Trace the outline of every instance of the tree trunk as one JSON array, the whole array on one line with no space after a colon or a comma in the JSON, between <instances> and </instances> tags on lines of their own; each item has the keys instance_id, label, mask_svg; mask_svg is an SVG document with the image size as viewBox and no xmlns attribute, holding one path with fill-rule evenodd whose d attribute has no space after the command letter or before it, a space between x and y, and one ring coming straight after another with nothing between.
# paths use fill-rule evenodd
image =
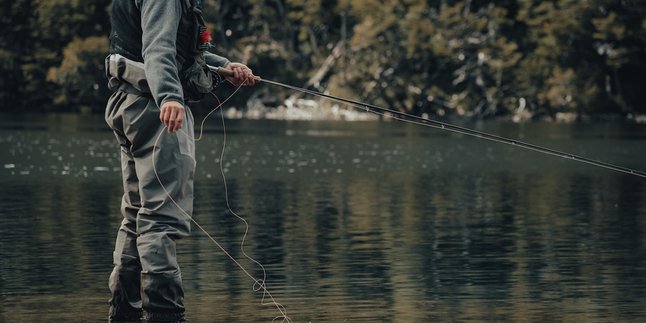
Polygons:
<instances>
[{"instance_id":1,"label":"tree trunk","mask_svg":"<svg viewBox=\"0 0 646 323\"><path fill-rule=\"evenodd\" d=\"M322 89L320 84L322 81L329 73L335 64L337 59L342 56L343 48L343 42L339 41L325 60L323 64L312 77L308 80L304 86L306 88L312 87L319 91L323 90ZM289 97L290 100L295 100L299 99L302 95L302 93L296 92Z\"/></svg>"}]
</instances>

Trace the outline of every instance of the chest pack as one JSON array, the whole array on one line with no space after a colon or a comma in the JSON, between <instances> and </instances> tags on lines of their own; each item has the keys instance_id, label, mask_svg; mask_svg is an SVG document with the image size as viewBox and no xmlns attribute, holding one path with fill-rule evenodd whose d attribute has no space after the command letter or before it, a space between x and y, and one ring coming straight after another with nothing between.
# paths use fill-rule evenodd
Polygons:
<instances>
[{"instance_id":1,"label":"chest pack","mask_svg":"<svg viewBox=\"0 0 646 323\"><path fill-rule=\"evenodd\" d=\"M190 39L189 47L191 56L187 59L182 73L180 75L187 100L196 101L201 99L207 94L213 90L213 88L219 84L219 76L213 74L207 66L204 56L204 52L211 48L212 37L203 17L201 0L183 0L184 3L185 15L191 27L188 38Z\"/></svg>"},{"instance_id":2,"label":"chest pack","mask_svg":"<svg viewBox=\"0 0 646 323\"><path fill-rule=\"evenodd\" d=\"M182 0L185 12L191 24L193 28L190 32L192 37L191 42L191 54L198 55L212 47L211 43L212 39L212 36L203 17L201 0Z\"/></svg>"}]
</instances>

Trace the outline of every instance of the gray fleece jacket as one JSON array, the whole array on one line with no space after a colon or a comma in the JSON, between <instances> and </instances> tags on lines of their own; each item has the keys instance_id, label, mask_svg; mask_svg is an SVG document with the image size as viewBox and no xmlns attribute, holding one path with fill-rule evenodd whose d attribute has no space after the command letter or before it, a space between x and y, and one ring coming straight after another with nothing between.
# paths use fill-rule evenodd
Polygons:
<instances>
[{"instance_id":1,"label":"gray fleece jacket","mask_svg":"<svg viewBox=\"0 0 646 323\"><path fill-rule=\"evenodd\" d=\"M177 35L182 13L182 0L139 0L141 12L142 54L147 81L154 99L160 108L166 101L176 101L184 104L184 94L179 75L178 63L176 59L177 47L176 48ZM230 63L228 59L205 51L205 59L208 65L217 66L224 66Z\"/></svg>"}]
</instances>

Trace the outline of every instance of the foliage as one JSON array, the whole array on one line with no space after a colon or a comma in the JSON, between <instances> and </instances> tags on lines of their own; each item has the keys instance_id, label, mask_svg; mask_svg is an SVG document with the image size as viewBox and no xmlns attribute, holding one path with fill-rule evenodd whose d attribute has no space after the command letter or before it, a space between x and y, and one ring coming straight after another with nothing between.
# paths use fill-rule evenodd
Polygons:
<instances>
[{"instance_id":1,"label":"foliage","mask_svg":"<svg viewBox=\"0 0 646 323\"><path fill-rule=\"evenodd\" d=\"M555 116L557 112L576 112L579 116L601 113L631 114L646 113L641 87L646 81L646 2L633 0L504 0L495 2L478 0L314 0L252 0L226 1L204 0L206 17L214 34L215 52L249 64L259 76L299 85L304 85L418 114L480 118L528 113L534 116ZM52 108L58 110L84 106L100 111L107 97L101 65L107 49L109 27L108 0L0 0L0 7L4 14L0 19L0 111ZM259 87L255 96L272 97L277 102L291 94Z\"/></svg>"},{"instance_id":2,"label":"foliage","mask_svg":"<svg viewBox=\"0 0 646 323\"><path fill-rule=\"evenodd\" d=\"M63 60L59 66L50 68L46 79L58 85L58 95L54 100L54 104L61 104L77 106L84 106L98 98L105 98L109 95L107 85L103 79L105 76L104 57L109 47L108 41L105 37L99 36L93 36L81 39L79 38L73 40L67 45L63 51Z\"/></svg>"},{"instance_id":3,"label":"foliage","mask_svg":"<svg viewBox=\"0 0 646 323\"><path fill-rule=\"evenodd\" d=\"M8 1L2 0L0 6L7 15L2 18L0 26L0 44L3 49L0 53L0 70L3 74L0 91L0 111L24 111L28 109L35 111L44 110L53 106L57 110L74 107L78 104L95 106L106 102L105 93L97 93L92 96L73 97L68 95L66 100L53 93L80 93L86 84L105 83L104 76L95 73L91 76L74 76L85 78L89 83L61 83L59 78L51 78L47 75L65 73L64 68L72 68L71 73L81 71L77 66L73 68L69 65L59 66L64 61L63 52L66 47L71 46L80 39L107 38L109 22L106 12L109 0L84 1L80 0L28 0ZM97 55L106 56L107 47L97 48L81 49L94 54L77 56L78 64L86 64L97 59ZM88 41L85 45L97 45L96 41Z\"/></svg>"}]
</instances>

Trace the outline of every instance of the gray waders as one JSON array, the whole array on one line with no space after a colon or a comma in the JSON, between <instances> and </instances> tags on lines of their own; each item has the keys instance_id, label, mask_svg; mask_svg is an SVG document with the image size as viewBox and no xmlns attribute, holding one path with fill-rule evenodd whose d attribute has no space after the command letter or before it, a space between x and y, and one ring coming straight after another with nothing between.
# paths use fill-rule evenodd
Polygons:
<instances>
[{"instance_id":1,"label":"gray waders","mask_svg":"<svg viewBox=\"0 0 646 323\"><path fill-rule=\"evenodd\" d=\"M184 317L184 298L180 270L176 256L176 240L190 234L190 219L174 204L173 200L190 215L193 207L193 181L195 166L195 157L193 133L194 121L190 111L186 109L187 114L181 130L172 134L168 133L159 119L159 109L150 95L143 94L127 84L122 84L112 95L107 104L105 116L106 121L113 130L121 147L121 156L124 192L121 208L123 219L118 232L113 256L114 268L110 276L109 285L112 296L110 300L110 320L140 320L159 321L181 321ZM155 174L153 163L164 186L169 194L164 191ZM153 148L158 135L163 132L158 142L153 161Z\"/></svg>"}]
</instances>

